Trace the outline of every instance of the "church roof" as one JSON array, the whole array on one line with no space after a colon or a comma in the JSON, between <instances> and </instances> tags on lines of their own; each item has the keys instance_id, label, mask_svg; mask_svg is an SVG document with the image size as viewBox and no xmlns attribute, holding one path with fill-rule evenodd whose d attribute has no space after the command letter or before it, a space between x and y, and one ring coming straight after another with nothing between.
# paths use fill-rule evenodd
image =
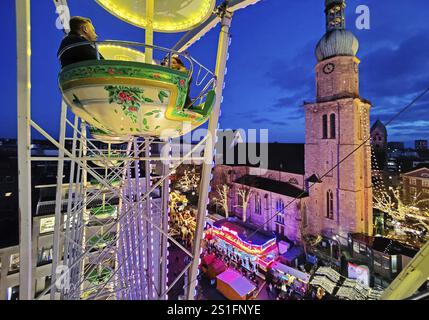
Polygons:
<instances>
[{"instance_id":1,"label":"church roof","mask_svg":"<svg viewBox=\"0 0 429 320\"><path fill-rule=\"evenodd\" d=\"M263 190L270 192L287 196L294 198L303 198L308 196L308 193L286 182L271 179L253 175L245 175L233 181L236 183Z\"/></svg>"},{"instance_id":2,"label":"church roof","mask_svg":"<svg viewBox=\"0 0 429 320\"><path fill-rule=\"evenodd\" d=\"M267 168L270 170L293 173L303 175L305 171L304 164L304 144L292 143L263 143L265 144L257 143L239 143L232 149L224 143L223 150L217 150L216 160L216 164L221 164L233 166L243 166ZM249 148L256 148L256 156L261 158L261 163L254 164L249 161L248 152ZM238 154L239 150L245 150L246 152L244 164L241 160ZM268 147L268 156L260 156L260 150L263 150ZM234 153L230 160L227 156L227 153L233 153Z\"/></svg>"},{"instance_id":3,"label":"church roof","mask_svg":"<svg viewBox=\"0 0 429 320\"><path fill-rule=\"evenodd\" d=\"M312 175L308 178L307 179L308 182L315 183L320 183L323 181L315 174Z\"/></svg>"},{"instance_id":4,"label":"church roof","mask_svg":"<svg viewBox=\"0 0 429 320\"><path fill-rule=\"evenodd\" d=\"M384 124L378 119L377 120L372 126L370 130L371 134L375 129L379 128L378 129L382 130L385 135L387 135L387 130Z\"/></svg>"},{"instance_id":5,"label":"church roof","mask_svg":"<svg viewBox=\"0 0 429 320\"><path fill-rule=\"evenodd\" d=\"M328 32L322 37L316 47L316 57L319 62L335 56L356 56L359 48L359 43L357 39L351 31L347 30L341 30L337 29Z\"/></svg>"}]
</instances>

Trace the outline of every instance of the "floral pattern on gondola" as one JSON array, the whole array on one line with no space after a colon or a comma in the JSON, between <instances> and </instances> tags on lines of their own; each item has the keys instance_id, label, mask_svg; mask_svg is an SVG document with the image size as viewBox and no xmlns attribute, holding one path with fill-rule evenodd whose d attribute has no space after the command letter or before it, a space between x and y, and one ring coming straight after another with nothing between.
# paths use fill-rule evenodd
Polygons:
<instances>
[{"instance_id":1,"label":"floral pattern on gondola","mask_svg":"<svg viewBox=\"0 0 429 320\"><path fill-rule=\"evenodd\" d=\"M109 103L116 103L120 105L124 114L130 118L133 123L137 123L137 113L140 109L142 104L155 102L153 100L144 96L144 90L140 88L131 87L123 86L111 86L105 86L105 90L107 90L109 94Z\"/></svg>"}]
</instances>

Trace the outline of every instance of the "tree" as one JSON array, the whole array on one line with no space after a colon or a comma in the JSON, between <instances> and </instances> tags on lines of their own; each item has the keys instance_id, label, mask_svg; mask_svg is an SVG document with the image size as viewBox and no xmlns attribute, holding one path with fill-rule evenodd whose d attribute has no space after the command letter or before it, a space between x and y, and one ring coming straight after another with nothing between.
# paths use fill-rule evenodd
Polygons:
<instances>
[{"instance_id":1,"label":"tree","mask_svg":"<svg viewBox=\"0 0 429 320\"><path fill-rule=\"evenodd\" d=\"M321 235L312 235L307 232L307 221L306 216L307 212L306 211L307 209L305 205L299 205L299 211L301 215L300 220L300 226L301 242L302 242L305 255L306 258L308 254L308 247L312 248L319 244L320 243L322 239Z\"/></svg>"},{"instance_id":2,"label":"tree","mask_svg":"<svg viewBox=\"0 0 429 320\"><path fill-rule=\"evenodd\" d=\"M177 182L177 186L175 186L183 192L188 192L197 190L199 184L200 178L200 174L195 170L197 169L193 168L190 170L185 169L182 176L181 177Z\"/></svg>"},{"instance_id":3,"label":"tree","mask_svg":"<svg viewBox=\"0 0 429 320\"><path fill-rule=\"evenodd\" d=\"M243 211L243 215L242 218L243 222L246 222L247 218L247 208L250 201L250 198L253 192L253 190L249 188L243 187L245 188L240 188L238 191L238 195L241 199L241 205L236 205L236 207L241 207Z\"/></svg>"},{"instance_id":4,"label":"tree","mask_svg":"<svg viewBox=\"0 0 429 320\"><path fill-rule=\"evenodd\" d=\"M429 208L418 209L422 204L429 203L429 199L425 199L417 200L420 198L420 194L414 196L409 204L404 203L400 196L401 193L399 188L389 188L390 192L382 191L375 195L374 196L374 208L386 213L395 221L400 222L416 221L415 225L418 225L424 228L429 234Z\"/></svg>"},{"instance_id":5,"label":"tree","mask_svg":"<svg viewBox=\"0 0 429 320\"><path fill-rule=\"evenodd\" d=\"M215 204L219 205L224 209L225 215L228 219L229 215L229 205L228 207L229 201L228 196L230 188L229 185L225 184L224 183L221 187L217 187L217 191L218 197L214 197L213 199Z\"/></svg>"}]
</instances>

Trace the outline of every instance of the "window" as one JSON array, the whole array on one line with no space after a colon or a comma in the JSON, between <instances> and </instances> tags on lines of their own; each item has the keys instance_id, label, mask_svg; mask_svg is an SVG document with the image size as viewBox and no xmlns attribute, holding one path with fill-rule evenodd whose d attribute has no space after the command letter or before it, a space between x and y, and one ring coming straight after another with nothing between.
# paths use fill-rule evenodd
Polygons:
<instances>
[{"instance_id":1,"label":"window","mask_svg":"<svg viewBox=\"0 0 429 320\"><path fill-rule=\"evenodd\" d=\"M398 271L397 260L397 256L395 255L393 256L391 256L391 267L392 273L397 273Z\"/></svg>"},{"instance_id":2,"label":"window","mask_svg":"<svg viewBox=\"0 0 429 320\"><path fill-rule=\"evenodd\" d=\"M429 187L429 180L423 180L422 182L422 186L425 187Z\"/></svg>"},{"instance_id":3,"label":"window","mask_svg":"<svg viewBox=\"0 0 429 320\"><path fill-rule=\"evenodd\" d=\"M383 269L388 270L390 270L391 263L390 258L389 256L383 256L382 263Z\"/></svg>"},{"instance_id":4,"label":"window","mask_svg":"<svg viewBox=\"0 0 429 320\"><path fill-rule=\"evenodd\" d=\"M278 199L276 202L276 212L279 212L284 213L283 211L285 207L284 203L282 199Z\"/></svg>"},{"instance_id":5,"label":"window","mask_svg":"<svg viewBox=\"0 0 429 320\"><path fill-rule=\"evenodd\" d=\"M374 266L381 268L382 262L382 255L379 253L374 252Z\"/></svg>"},{"instance_id":6,"label":"window","mask_svg":"<svg viewBox=\"0 0 429 320\"><path fill-rule=\"evenodd\" d=\"M276 233L283 235L284 235L284 226L282 225L276 224Z\"/></svg>"},{"instance_id":7,"label":"window","mask_svg":"<svg viewBox=\"0 0 429 320\"><path fill-rule=\"evenodd\" d=\"M10 273L17 272L19 270L19 266L20 262L19 253L15 253L17 254L12 254L10 257L9 271Z\"/></svg>"},{"instance_id":8,"label":"window","mask_svg":"<svg viewBox=\"0 0 429 320\"><path fill-rule=\"evenodd\" d=\"M52 261L53 251L53 247L49 247L51 248L41 248L38 252L38 265L43 265L51 262Z\"/></svg>"},{"instance_id":9,"label":"window","mask_svg":"<svg viewBox=\"0 0 429 320\"><path fill-rule=\"evenodd\" d=\"M417 192L417 189L414 187L410 187L410 195L412 196L416 196Z\"/></svg>"},{"instance_id":10,"label":"window","mask_svg":"<svg viewBox=\"0 0 429 320\"><path fill-rule=\"evenodd\" d=\"M360 243L359 250L360 252L359 253L363 255L366 255L367 249L366 245L362 243Z\"/></svg>"},{"instance_id":11,"label":"window","mask_svg":"<svg viewBox=\"0 0 429 320\"><path fill-rule=\"evenodd\" d=\"M336 116L335 114L331 114L330 117L330 137L331 139L335 139L336 137Z\"/></svg>"},{"instance_id":12,"label":"window","mask_svg":"<svg viewBox=\"0 0 429 320\"><path fill-rule=\"evenodd\" d=\"M284 214L280 213L279 212L276 216L276 222L279 224L283 225L284 223Z\"/></svg>"},{"instance_id":13,"label":"window","mask_svg":"<svg viewBox=\"0 0 429 320\"><path fill-rule=\"evenodd\" d=\"M326 217L333 220L334 219L333 212L333 194L331 190L329 190L326 194Z\"/></svg>"},{"instance_id":14,"label":"window","mask_svg":"<svg viewBox=\"0 0 429 320\"><path fill-rule=\"evenodd\" d=\"M55 231L54 230L55 222L55 218L54 216L52 217L42 218L40 221L40 234L42 234Z\"/></svg>"},{"instance_id":15,"label":"window","mask_svg":"<svg viewBox=\"0 0 429 320\"><path fill-rule=\"evenodd\" d=\"M354 241L353 244L353 250L355 253L359 253L359 242Z\"/></svg>"},{"instance_id":16,"label":"window","mask_svg":"<svg viewBox=\"0 0 429 320\"><path fill-rule=\"evenodd\" d=\"M422 193L425 194L429 194L429 189L422 189Z\"/></svg>"},{"instance_id":17,"label":"window","mask_svg":"<svg viewBox=\"0 0 429 320\"><path fill-rule=\"evenodd\" d=\"M323 115L322 120L323 132L322 137L323 139L327 139L328 137L328 119L327 115Z\"/></svg>"},{"instance_id":18,"label":"window","mask_svg":"<svg viewBox=\"0 0 429 320\"><path fill-rule=\"evenodd\" d=\"M414 178L410 178L410 184L412 185L416 185L417 183L416 184L416 179Z\"/></svg>"},{"instance_id":19,"label":"window","mask_svg":"<svg viewBox=\"0 0 429 320\"><path fill-rule=\"evenodd\" d=\"M255 213L257 214L261 214L262 210L261 209L261 200L259 194L256 194L255 197Z\"/></svg>"}]
</instances>

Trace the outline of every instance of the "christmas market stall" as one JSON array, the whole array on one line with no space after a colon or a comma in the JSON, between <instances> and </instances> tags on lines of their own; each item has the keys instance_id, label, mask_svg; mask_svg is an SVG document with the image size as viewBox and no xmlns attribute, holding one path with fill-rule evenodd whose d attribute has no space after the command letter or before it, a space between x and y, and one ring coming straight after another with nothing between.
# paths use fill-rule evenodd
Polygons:
<instances>
[{"instance_id":1,"label":"christmas market stall","mask_svg":"<svg viewBox=\"0 0 429 320\"><path fill-rule=\"evenodd\" d=\"M207 229L206 236L212 237L211 244L221 258L232 266L238 269L244 269L251 272L258 272L262 274L266 274L267 268L278 258L278 251L275 234L270 233L262 230L258 230L256 226L241 221L235 218L228 218L214 222L213 226Z\"/></svg>"},{"instance_id":2,"label":"christmas market stall","mask_svg":"<svg viewBox=\"0 0 429 320\"><path fill-rule=\"evenodd\" d=\"M345 279L336 293L336 295L339 299L346 300L376 300L381 296L381 291L369 288L363 284L356 280L352 279Z\"/></svg>"},{"instance_id":3,"label":"christmas market stall","mask_svg":"<svg viewBox=\"0 0 429 320\"><path fill-rule=\"evenodd\" d=\"M333 269L329 267L319 267L316 271L311 280L310 283L318 292L323 291L323 295L327 294L331 297L334 297L337 290L340 284L341 280L341 275Z\"/></svg>"},{"instance_id":4,"label":"christmas market stall","mask_svg":"<svg viewBox=\"0 0 429 320\"><path fill-rule=\"evenodd\" d=\"M232 269L228 269L216 277L217 290L224 295L227 299L232 300L247 300L252 299L256 290L256 286L250 281L239 273Z\"/></svg>"},{"instance_id":5,"label":"christmas market stall","mask_svg":"<svg viewBox=\"0 0 429 320\"><path fill-rule=\"evenodd\" d=\"M210 255L206 255L202 258L201 267L202 272L211 280L216 279L217 275L218 275L225 271L227 268L224 262L216 258L217 257L213 254L208 254Z\"/></svg>"},{"instance_id":6,"label":"christmas market stall","mask_svg":"<svg viewBox=\"0 0 429 320\"><path fill-rule=\"evenodd\" d=\"M286 291L289 287L295 292L301 294L299 295L304 295L307 291L309 289L310 275L296 269L292 268L277 261L272 264L271 267L273 274L277 279L280 283L282 291Z\"/></svg>"}]
</instances>

